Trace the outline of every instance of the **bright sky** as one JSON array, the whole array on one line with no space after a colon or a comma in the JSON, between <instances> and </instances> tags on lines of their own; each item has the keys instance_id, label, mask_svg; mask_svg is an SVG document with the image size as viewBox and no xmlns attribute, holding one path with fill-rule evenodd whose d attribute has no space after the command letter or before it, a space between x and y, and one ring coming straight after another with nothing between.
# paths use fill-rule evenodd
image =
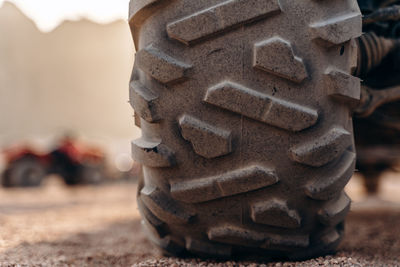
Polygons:
<instances>
[{"instance_id":1,"label":"bright sky","mask_svg":"<svg viewBox=\"0 0 400 267\"><path fill-rule=\"evenodd\" d=\"M82 18L87 18L102 23L106 23L118 19L127 19L128 15L128 8L129 0L0 0L0 7L6 1L14 3L29 17L34 20L40 30L45 31L51 31L56 27L64 20L76 20Z\"/></svg>"}]
</instances>

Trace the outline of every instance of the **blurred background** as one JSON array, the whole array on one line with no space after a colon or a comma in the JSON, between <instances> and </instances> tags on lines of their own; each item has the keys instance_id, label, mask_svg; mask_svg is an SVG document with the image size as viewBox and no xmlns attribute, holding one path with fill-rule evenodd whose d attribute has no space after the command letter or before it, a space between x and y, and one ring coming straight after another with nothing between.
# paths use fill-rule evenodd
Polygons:
<instances>
[{"instance_id":1,"label":"blurred background","mask_svg":"<svg viewBox=\"0 0 400 267\"><path fill-rule=\"evenodd\" d=\"M0 147L4 149L17 145L27 144L44 153L52 149L64 134L72 134L82 142L98 146L106 154L109 167L126 171L131 167L129 141L140 134L132 119L133 112L128 102L128 87L134 52L133 45L127 22L129 0L98 1L94 0L14 0L6 1L0 0ZM4 159L0 169L4 169Z\"/></svg>"}]
</instances>

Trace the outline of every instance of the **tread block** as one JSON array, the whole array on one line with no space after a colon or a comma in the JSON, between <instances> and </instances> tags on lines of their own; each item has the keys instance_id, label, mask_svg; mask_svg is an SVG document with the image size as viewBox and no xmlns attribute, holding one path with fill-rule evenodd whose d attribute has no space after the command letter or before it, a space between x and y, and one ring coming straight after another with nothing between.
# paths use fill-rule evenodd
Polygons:
<instances>
[{"instance_id":1,"label":"tread block","mask_svg":"<svg viewBox=\"0 0 400 267\"><path fill-rule=\"evenodd\" d=\"M165 222L182 224L189 223L195 214L188 211L184 209L177 203L170 198L163 192L159 188L150 186L145 186L140 192L140 197L143 202L153 214L157 214L157 216Z\"/></svg>"},{"instance_id":2,"label":"tread block","mask_svg":"<svg viewBox=\"0 0 400 267\"><path fill-rule=\"evenodd\" d=\"M356 39L352 39L350 42L349 47L349 52L351 56L350 57L350 73L355 73L357 69L358 63L358 43Z\"/></svg>"},{"instance_id":3,"label":"tread block","mask_svg":"<svg viewBox=\"0 0 400 267\"><path fill-rule=\"evenodd\" d=\"M232 254L232 246L212 243L202 241L191 239L193 238L186 238L186 249L191 252L194 253L201 255L207 256L211 256L223 258L230 258Z\"/></svg>"},{"instance_id":4,"label":"tread block","mask_svg":"<svg viewBox=\"0 0 400 267\"><path fill-rule=\"evenodd\" d=\"M150 241L158 247L161 248L162 251L165 256L173 256L182 255L185 251L185 244L175 240L172 236L166 236L162 238L160 238L155 235L146 227L143 227L143 229Z\"/></svg>"},{"instance_id":5,"label":"tread block","mask_svg":"<svg viewBox=\"0 0 400 267\"><path fill-rule=\"evenodd\" d=\"M137 65L140 69L160 82L164 84L169 84L178 82L186 79L187 70L191 69L191 66L176 59L155 48L153 44L150 45L136 53L135 61Z\"/></svg>"},{"instance_id":6,"label":"tread block","mask_svg":"<svg viewBox=\"0 0 400 267\"><path fill-rule=\"evenodd\" d=\"M279 235L267 235L267 237L265 243L260 247L267 249L275 249L278 245L278 247L295 248L305 248L309 246L310 240L309 242L310 239L308 235L300 235L296 234L298 235L289 235L285 236Z\"/></svg>"},{"instance_id":7,"label":"tread block","mask_svg":"<svg viewBox=\"0 0 400 267\"><path fill-rule=\"evenodd\" d=\"M275 250L277 246L282 247L290 247L303 248L309 246L309 235L293 235L289 236L279 235L272 234L259 232L236 226L228 225L213 227L208 230L208 235L209 239L213 241L226 243L236 245L255 247L269 248L273 247Z\"/></svg>"},{"instance_id":8,"label":"tread block","mask_svg":"<svg viewBox=\"0 0 400 267\"><path fill-rule=\"evenodd\" d=\"M142 219L141 222L142 229L147 233L151 233L155 238L161 238L165 237L165 233L163 232L159 232L159 230L152 225L148 220L144 219ZM159 234L161 233L162 235Z\"/></svg>"},{"instance_id":9,"label":"tread block","mask_svg":"<svg viewBox=\"0 0 400 267\"><path fill-rule=\"evenodd\" d=\"M139 197L137 200L137 204L140 211L143 217L145 226L151 228L152 232L158 236L160 238L162 238L166 236L166 232L164 228L165 224L165 223L160 220L144 205L140 199Z\"/></svg>"},{"instance_id":10,"label":"tread block","mask_svg":"<svg viewBox=\"0 0 400 267\"><path fill-rule=\"evenodd\" d=\"M175 241L172 237L168 236L159 241L159 247L163 248L168 255L166 256L175 256L183 254L185 252L185 248L183 243L182 245L180 242Z\"/></svg>"},{"instance_id":11,"label":"tread block","mask_svg":"<svg viewBox=\"0 0 400 267\"><path fill-rule=\"evenodd\" d=\"M141 119L140 115L136 112L134 112L134 123L136 127L141 128Z\"/></svg>"},{"instance_id":12,"label":"tread block","mask_svg":"<svg viewBox=\"0 0 400 267\"><path fill-rule=\"evenodd\" d=\"M157 2L161 2L163 0L136 0L134 1L130 1L129 6L129 13L131 18L132 18L137 15L137 13L146 8L157 3Z\"/></svg>"},{"instance_id":13,"label":"tread block","mask_svg":"<svg viewBox=\"0 0 400 267\"><path fill-rule=\"evenodd\" d=\"M153 123L161 119L161 117L157 109L158 103L158 96L150 90L144 87L139 81L135 80L130 83L130 103L132 107L138 115L149 123Z\"/></svg>"},{"instance_id":14,"label":"tread block","mask_svg":"<svg viewBox=\"0 0 400 267\"><path fill-rule=\"evenodd\" d=\"M204 39L222 32L228 31L236 26L240 26L244 24L276 14L280 12L280 8L278 0L229 0L195 13L171 23L167 25L167 32L170 38L175 39L187 45L191 45L197 41Z\"/></svg>"},{"instance_id":15,"label":"tread block","mask_svg":"<svg viewBox=\"0 0 400 267\"><path fill-rule=\"evenodd\" d=\"M188 140L192 145L194 150L197 154L210 159L229 154L232 150L231 132L223 129L218 128L214 126L195 118L187 115L184 115L179 119L179 123L181 128L181 132L184 139Z\"/></svg>"},{"instance_id":16,"label":"tread block","mask_svg":"<svg viewBox=\"0 0 400 267\"><path fill-rule=\"evenodd\" d=\"M132 153L134 160L143 165L149 167L173 167L176 163L174 152L166 146L158 142L148 141L142 138L132 141Z\"/></svg>"},{"instance_id":17,"label":"tread block","mask_svg":"<svg viewBox=\"0 0 400 267\"><path fill-rule=\"evenodd\" d=\"M351 205L351 201L350 199L345 192L343 192L338 199L329 203L322 209L318 212L318 217L321 223L322 223L327 226L334 226L340 223L345 220L345 218L350 209Z\"/></svg>"},{"instance_id":18,"label":"tread block","mask_svg":"<svg viewBox=\"0 0 400 267\"><path fill-rule=\"evenodd\" d=\"M306 194L310 197L317 200L328 200L340 193L353 175L356 163L356 154L350 151L346 151L343 155L340 161L332 167L332 169L329 173L329 177L320 178L316 179L306 186Z\"/></svg>"},{"instance_id":19,"label":"tread block","mask_svg":"<svg viewBox=\"0 0 400 267\"><path fill-rule=\"evenodd\" d=\"M210 228L207 233L209 239L213 241L236 245L242 245L253 246L257 247L262 245L265 241L264 235L258 232L235 226L229 225L225 225L223 226L219 226Z\"/></svg>"},{"instance_id":20,"label":"tread block","mask_svg":"<svg viewBox=\"0 0 400 267\"><path fill-rule=\"evenodd\" d=\"M307 71L304 64L302 59L296 56L290 43L284 40L279 37L274 37L269 39L255 44L254 49L254 59L253 66L258 69L265 71L280 77L287 79L296 83L300 83L308 77Z\"/></svg>"},{"instance_id":21,"label":"tread block","mask_svg":"<svg viewBox=\"0 0 400 267\"><path fill-rule=\"evenodd\" d=\"M349 99L353 101L359 101L361 93L361 80L358 78L348 74L340 70L330 68L325 72L326 78L326 87L331 89L331 96L336 96Z\"/></svg>"},{"instance_id":22,"label":"tread block","mask_svg":"<svg viewBox=\"0 0 400 267\"><path fill-rule=\"evenodd\" d=\"M139 45L140 29L144 22L157 11L173 2L174 1L168 0L136 0L132 1L129 1L129 22L135 47L138 51Z\"/></svg>"},{"instance_id":23,"label":"tread block","mask_svg":"<svg viewBox=\"0 0 400 267\"><path fill-rule=\"evenodd\" d=\"M352 138L351 134L347 131L343 129L338 127L334 127L322 136L304 144L302 144L291 149L290 154L291 158L295 161L300 163L314 167L320 167L332 161L341 155L352 143Z\"/></svg>"},{"instance_id":24,"label":"tread block","mask_svg":"<svg viewBox=\"0 0 400 267\"><path fill-rule=\"evenodd\" d=\"M318 119L318 112L315 110L308 107L289 102L264 94L236 83L226 81L212 87L208 90L204 100L205 102L216 106L245 116L268 124L280 128L295 132L300 131L315 125Z\"/></svg>"},{"instance_id":25,"label":"tread block","mask_svg":"<svg viewBox=\"0 0 400 267\"><path fill-rule=\"evenodd\" d=\"M204 202L255 190L276 184L279 180L274 170L267 169L260 166L251 166L249 167L236 170L220 175L192 180L192 181L172 183L171 186L171 191L172 197L181 201L188 203L195 203Z\"/></svg>"},{"instance_id":26,"label":"tread block","mask_svg":"<svg viewBox=\"0 0 400 267\"><path fill-rule=\"evenodd\" d=\"M313 36L317 40L322 44L327 47L341 44L350 40L357 37L361 36L362 32L362 15L358 12L353 12L351 13L337 16L311 25L310 28Z\"/></svg>"},{"instance_id":27,"label":"tread block","mask_svg":"<svg viewBox=\"0 0 400 267\"><path fill-rule=\"evenodd\" d=\"M289 209L285 201L274 199L273 200L256 202L251 205L251 217L254 222L267 225L285 228L299 228L301 225L301 218L297 211Z\"/></svg>"},{"instance_id":28,"label":"tread block","mask_svg":"<svg viewBox=\"0 0 400 267\"><path fill-rule=\"evenodd\" d=\"M332 230L325 234L321 237L322 244L326 247L330 247L335 243L339 242L341 240L341 236L337 230L336 229L332 229Z\"/></svg>"}]
</instances>

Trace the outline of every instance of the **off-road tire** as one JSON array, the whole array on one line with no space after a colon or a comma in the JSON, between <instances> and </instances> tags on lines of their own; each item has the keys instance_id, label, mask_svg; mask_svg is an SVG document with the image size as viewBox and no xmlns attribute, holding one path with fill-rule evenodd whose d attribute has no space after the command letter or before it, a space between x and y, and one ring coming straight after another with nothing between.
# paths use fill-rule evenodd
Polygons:
<instances>
[{"instance_id":1,"label":"off-road tire","mask_svg":"<svg viewBox=\"0 0 400 267\"><path fill-rule=\"evenodd\" d=\"M105 169L103 163L96 164L85 162L79 164L77 163L74 171L68 172L68 170L64 171L63 174L65 184L70 186L81 185L98 185L102 183L106 180Z\"/></svg>"},{"instance_id":2,"label":"off-road tire","mask_svg":"<svg viewBox=\"0 0 400 267\"><path fill-rule=\"evenodd\" d=\"M143 177L139 183L138 204L150 239L165 252L174 255L190 255L225 258L247 255L260 255L266 257L307 258L334 251L342 238L345 218L350 206L350 200L343 189L353 173L355 162L351 112L360 95L360 80L350 75L357 63L357 49L353 39L361 35L361 16L356 0L202 0L132 0L130 7L130 23L137 52L130 87L130 102L136 113L136 123L142 130L142 137L132 142L133 158L143 166Z\"/></svg>"},{"instance_id":3,"label":"off-road tire","mask_svg":"<svg viewBox=\"0 0 400 267\"><path fill-rule=\"evenodd\" d=\"M105 173L105 167L103 163L83 163L80 170L79 175L79 184L88 185L98 185L105 181L106 180Z\"/></svg>"},{"instance_id":4,"label":"off-road tire","mask_svg":"<svg viewBox=\"0 0 400 267\"><path fill-rule=\"evenodd\" d=\"M35 156L31 156L27 155L10 163L7 169L3 172L1 182L4 187L36 187L40 186L42 182L46 175L46 171L42 163Z\"/></svg>"}]
</instances>

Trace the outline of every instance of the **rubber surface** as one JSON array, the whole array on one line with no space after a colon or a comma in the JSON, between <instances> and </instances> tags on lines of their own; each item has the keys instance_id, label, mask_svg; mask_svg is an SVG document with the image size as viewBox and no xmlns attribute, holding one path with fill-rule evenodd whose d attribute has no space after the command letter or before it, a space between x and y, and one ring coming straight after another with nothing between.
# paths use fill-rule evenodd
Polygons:
<instances>
[{"instance_id":1,"label":"rubber surface","mask_svg":"<svg viewBox=\"0 0 400 267\"><path fill-rule=\"evenodd\" d=\"M143 165L143 177L139 185L138 202L143 218L143 224L151 240L168 254L226 258L255 255L264 257L307 258L334 251L342 237L345 217L350 207L350 200L342 190L353 173L355 162L351 109L360 97L360 80L349 74L357 62L357 50L352 40L361 34L361 15L356 1L350 0L279 0L213 0L201 1L179 0L132 0L130 7L130 22L137 51L130 87L130 102L136 113L136 124L142 128L142 137L132 143L133 158Z\"/></svg>"}]
</instances>

